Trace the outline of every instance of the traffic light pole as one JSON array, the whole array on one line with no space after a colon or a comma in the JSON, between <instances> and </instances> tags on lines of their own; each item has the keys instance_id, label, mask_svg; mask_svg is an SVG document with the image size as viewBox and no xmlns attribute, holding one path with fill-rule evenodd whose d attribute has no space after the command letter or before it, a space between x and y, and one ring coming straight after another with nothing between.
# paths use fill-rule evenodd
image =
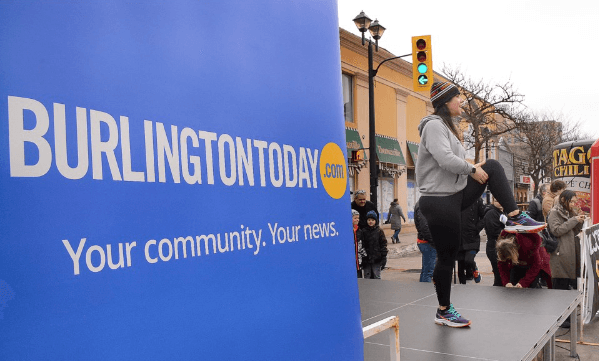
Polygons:
<instances>
[{"instance_id":1,"label":"traffic light pole","mask_svg":"<svg viewBox=\"0 0 599 361\"><path fill-rule=\"evenodd\" d=\"M376 162L376 144L375 117L374 94L374 79L381 65L388 61L412 55L412 53L392 58L386 59L378 65L375 70L373 66L373 45L371 40L369 40L368 49L369 98L369 131L370 175L370 201L373 202L378 211L378 194L377 190L378 184L378 170Z\"/></svg>"},{"instance_id":2,"label":"traffic light pole","mask_svg":"<svg viewBox=\"0 0 599 361\"><path fill-rule=\"evenodd\" d=\"M369 97L369 135L370 171L370 201L374 203L376 209L378 210L377 202L378 172L376 159L375 120L374 93L374 77L376 73L373 67L373 45L371 40L369 40L368 47L368 63Z\"/></svg>"}]
</instances>

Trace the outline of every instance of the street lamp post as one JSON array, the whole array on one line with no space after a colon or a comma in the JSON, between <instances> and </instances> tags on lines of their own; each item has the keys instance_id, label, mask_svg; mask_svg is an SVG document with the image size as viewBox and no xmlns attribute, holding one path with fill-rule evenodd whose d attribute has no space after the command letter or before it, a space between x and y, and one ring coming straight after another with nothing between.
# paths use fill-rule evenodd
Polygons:
<instances>
[{"instance_id":1,"label":"street lamp post","mask_svg":"<svg viewBox=\"0 0 599 361\"><path fill-rule=\"evenodd\" d=\"M375 111L374 100L374 77L377 71L373 66L373 47L372 40L368 39L368 68L369 90L369 128L370 178L370 200L378 210L377 203L378 171L375 157L376 153ZM371 20L363 11L353 20L358 29L362 34L362 45L365 45L365 34L366 30L370 31L371 35L375 40L376 51L378 51L378 41L386 29L375 20L373 23Z\"/></svg>"}]
</instances>

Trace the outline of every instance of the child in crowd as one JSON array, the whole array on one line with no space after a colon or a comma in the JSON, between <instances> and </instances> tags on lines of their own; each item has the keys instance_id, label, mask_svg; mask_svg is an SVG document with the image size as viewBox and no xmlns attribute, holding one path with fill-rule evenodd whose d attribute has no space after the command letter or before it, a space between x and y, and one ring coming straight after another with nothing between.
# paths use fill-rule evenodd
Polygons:
<instances>
[{"instance_id":1,"label":"child in crowd","mask_svg":"<svg viewBox=\"0 0 599 361\"><path fill-rule=\"evenodd\" d=\"M362 267L364 274L364 278L380 279L381 265L384 258L386 258L388 250L387 247L387 241L384 232L378 225L378 215L373 211L369 211L366 216L367 220L367 226L359 231L358 236L358 240L360 240L366 253L366 256L362 258Z\"/></svg>"},{"instance_id":2,"label":"child in crowd","mask_svg":"<svg viewBox=\"0 0 599 361\"><path fill-rule=\"evenodd\" d=\"M353 209L352 210L352 217L354 240L354 245L356 261L357 277L362 278L363 276L361 267L362 259L366 254L361 241L358 236L359 229L358 224L359 224L360 216L359 212Z\"/></svg>"},{"instance_id":3,"label":"child in crowd","mask_svg":"<svg viewBox=\"0 0 599 361\"><path fill-rule=\"evenodd\" d=\"M507 287L528 288L540 288L539 280L542 278L546 281L548 288L552 288L551 277L551 271L549 263L549 256L544 247L541 246L542 240L538 233L522 233L514 234L502 231L496 245L498 266L503 286Z\"/></svg>"}]
</instances>

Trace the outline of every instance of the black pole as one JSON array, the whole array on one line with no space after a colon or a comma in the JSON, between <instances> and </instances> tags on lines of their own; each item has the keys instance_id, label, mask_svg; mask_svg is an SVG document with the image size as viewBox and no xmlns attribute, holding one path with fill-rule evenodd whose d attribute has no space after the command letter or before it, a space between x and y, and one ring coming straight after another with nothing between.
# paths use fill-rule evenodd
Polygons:
<instances>
[{"instance_id":1,"label":"black pole","mask_svg":"<svg viewBox=\"0 0 599 361\"><path fill-rule=\"evenodd\" d=\"M369 142L370 164L370 201L373 202L378 212L377 201L378 171L376 161L375 121L374 92L374 81L373 58L373 47L371 39L368 45L368 58L369 92Z\"/></svg>"},{"instance_id":2,"label":"black pole","mask_svg":"<svg viewBox=\"0 0 599 361\"><path fill-rule=\"evenodd\" d=\"M485 160L488 160L489 158L489 143L487 138L485 146ZM490 204L490 194L488 186L487 187L486 196L487 204Z\"/></svg>"}]
</instances>

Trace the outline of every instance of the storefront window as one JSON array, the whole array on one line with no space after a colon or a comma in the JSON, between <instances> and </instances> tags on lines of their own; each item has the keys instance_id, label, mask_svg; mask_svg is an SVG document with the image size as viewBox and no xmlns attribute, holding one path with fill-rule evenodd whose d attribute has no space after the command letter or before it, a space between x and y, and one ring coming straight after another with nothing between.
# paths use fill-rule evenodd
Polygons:
<instances>
[{"instance_id":1,"label":"storefront window","mask_svg":"<svg viewBox=\"0 0 599 361\"><path fill-rule=\"evenodd\" d=\"M353 106L354 102L353 101L353 76L343 73L342 76L343 96L344 116L346 122L354 122L353 111L354 107Z\"/></svg>"}]
</instances>

